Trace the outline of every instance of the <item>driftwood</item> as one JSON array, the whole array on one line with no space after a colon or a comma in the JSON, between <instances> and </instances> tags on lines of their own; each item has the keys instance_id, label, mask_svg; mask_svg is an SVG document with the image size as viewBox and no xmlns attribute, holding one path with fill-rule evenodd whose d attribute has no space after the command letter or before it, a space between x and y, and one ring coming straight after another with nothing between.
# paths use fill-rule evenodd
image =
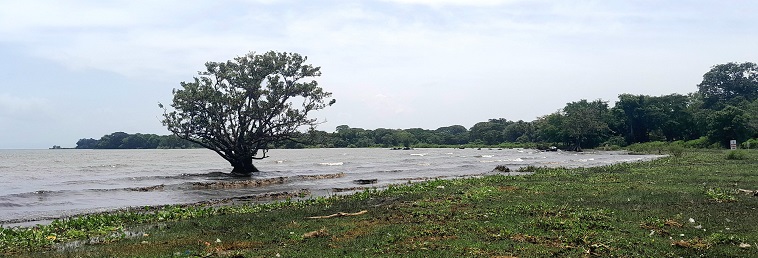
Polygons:
<instances>
[{"instance_id":1,"label":"driftwood","mask_svg":"<svg viewBox=\"0 0 758 258\"><path fill-rule=\"evenodd\" d=\"M313 219L323 219L336 217L355 216L365 214L369 211L365 210L360 211L355 213L350 213L340 212L333 214L324 216L320 216L308 217L306 218Z\"/></svg>"},{"instance_id":2,"label":"driftwood","mask_svg":"<svg viewBox=\"0 0 758 258\"><path fill-rule=\"evenodd\" d=\"M739 192L747 194L751 194L755 196L758 196L758 190L750 190L742 189L738 189L738 193Z\"/></svg>"}]
</instances>

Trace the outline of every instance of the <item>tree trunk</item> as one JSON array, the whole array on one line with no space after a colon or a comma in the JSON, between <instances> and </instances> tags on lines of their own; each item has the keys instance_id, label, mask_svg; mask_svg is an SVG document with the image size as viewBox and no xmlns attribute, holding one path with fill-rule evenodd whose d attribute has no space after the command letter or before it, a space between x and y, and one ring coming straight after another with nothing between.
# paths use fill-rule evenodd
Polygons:
<instances>
[{"instance_id":1,"label":"tree trunk","mask_svg":"<svg viewBox=\"0 0 758 258\"><path fill-rule=\"evenodd\" d=\"M232 174L236 176L249 176L253 173L255 172L259 172L259 170L254 166L252 161L253 161L252 157L248 157L239 159L235 162L230 162L233 167Z\"/></svg>"}]
</instances>

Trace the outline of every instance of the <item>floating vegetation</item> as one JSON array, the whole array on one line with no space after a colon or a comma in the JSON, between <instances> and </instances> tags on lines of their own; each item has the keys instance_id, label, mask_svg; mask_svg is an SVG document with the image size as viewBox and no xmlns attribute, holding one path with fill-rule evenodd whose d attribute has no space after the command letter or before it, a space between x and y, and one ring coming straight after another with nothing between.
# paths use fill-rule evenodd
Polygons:
<instances>
[{"instance_id":1,"label":"floating vegetation","mask_svg":"<svg viewBox=\"0 0 758 258\"><path fill-rule=\"evenodd\" d=\"M493 170L493 171L504 172L511 172L510 168L506 167L508 166L502 165L497 165Z\"/></svg>"},{"instance_id":2,"label":"floating vegetation","mask_svg":"<svg viewBox=\"0 0 758 258\"><path fill-rule=\"evenodd\" d=\"M141 187L125 188L125 190L130 191L147 192L151 191L160 190L164 189L165 185L163 184L160 185L144 187Z\"/></svg>"},{"instance_id":3,"label":"floating vegetation","mask_svg":"<svg viewBox=\"0 0 758 258\"><path fill-rule=\"evenodd\" d=\"M353 180L354 183L359 184L376 184L378 181L378 179L359 179L357 180Z\"/></svg>"}]
</instances>

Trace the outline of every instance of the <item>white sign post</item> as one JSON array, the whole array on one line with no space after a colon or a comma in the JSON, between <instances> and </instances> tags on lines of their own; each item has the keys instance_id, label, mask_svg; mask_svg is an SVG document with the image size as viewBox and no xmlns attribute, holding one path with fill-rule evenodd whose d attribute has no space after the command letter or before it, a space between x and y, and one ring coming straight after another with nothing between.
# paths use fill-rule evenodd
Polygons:
<instances>
[{"instance_id":1,"label":"white sign post","mask_svg":"<svg viewBox=\"0 0 758 258\"><path fill-rule=\"evenodd\" d=\"M731 150L736 150L737 148L737 144L736 140L730 140L730 146Z\"/></svg>"}]
</instances>

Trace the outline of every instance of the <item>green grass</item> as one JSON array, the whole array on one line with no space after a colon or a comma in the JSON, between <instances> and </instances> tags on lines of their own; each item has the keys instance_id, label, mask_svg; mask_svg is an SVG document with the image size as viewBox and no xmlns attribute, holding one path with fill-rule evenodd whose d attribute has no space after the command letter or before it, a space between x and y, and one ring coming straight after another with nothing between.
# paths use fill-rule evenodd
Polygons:
<instances>
[{"instance_id":1,"label":"green grass","mask_svg":"<svg viewBox=\"0 0 758 258\"><path fill-rule=\"evenodd\" d=\"M644 163L622 164L593 168L567 169L533 168L535 175L518 177L498 176L453 180L439 180L404 186L394 186L382 191L372 190L349 196L316 199L304 202L285 202L256 206L235 206L219 208L195 207L172 207L149 211L98 215L106 218L88 217L80 219L87 222L60 221L53 229L4 231L0 236L0 254L12 257L274 257L278 254L282 257L456 257L541 257L550 256L573 257L597 256L640 257L758 257L758 224L755 219L758 197L737 190L758 190L758 151L744 151L742 159L727 159L727 151L689 150L679 155ZM57 246L75 239L85 239L100 236L99 240L73 248L62 249ZM318 219L306 218L343 212L356 212L367 209L363 215ZM58 237L49 239L51 231ZM89 225L80 230L78 224Z\"/></svg>"}]
</instances>

